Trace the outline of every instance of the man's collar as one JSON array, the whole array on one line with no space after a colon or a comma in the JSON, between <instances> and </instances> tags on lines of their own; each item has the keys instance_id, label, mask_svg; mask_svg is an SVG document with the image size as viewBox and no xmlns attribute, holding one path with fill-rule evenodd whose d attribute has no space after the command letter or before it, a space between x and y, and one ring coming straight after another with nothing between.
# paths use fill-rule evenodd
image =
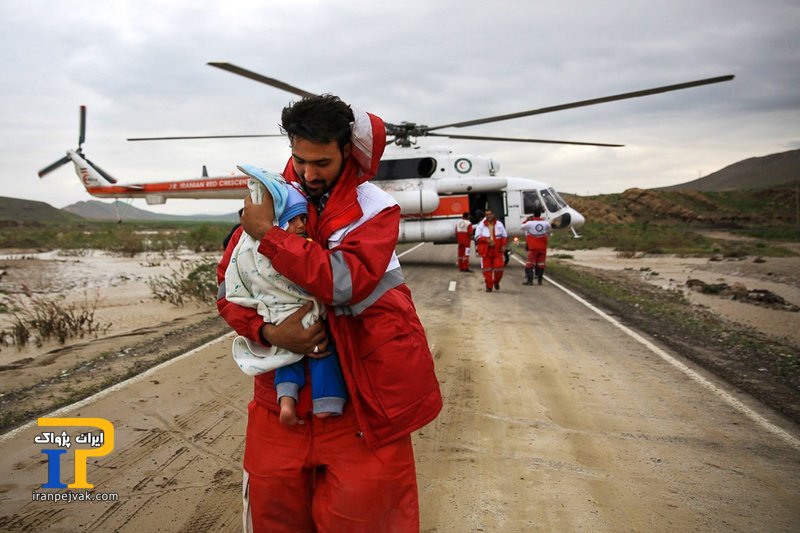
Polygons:
<instances>
[{"instance_id":1,"label":"man's collar","mask_svg":"<svg viewBox=\"0 0 800 533\"><path fill-rule=\"evenodd\" d=\"M321 212L324 208L330 196L330 190L317 200L312 198L311 200L318 212Z\"/></svg>"}]
</instances>

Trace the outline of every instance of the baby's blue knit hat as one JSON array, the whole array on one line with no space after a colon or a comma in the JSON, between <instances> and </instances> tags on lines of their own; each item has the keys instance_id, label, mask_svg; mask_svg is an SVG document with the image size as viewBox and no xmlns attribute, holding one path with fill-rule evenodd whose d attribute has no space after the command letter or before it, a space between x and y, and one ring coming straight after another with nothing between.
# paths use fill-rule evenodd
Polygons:
<instances>
[{"instance_id":1,"label":"baby's blue knit hat","mask_svg":"<svg viewBox=\"0 0 800 533\"><path fill-rule=\"evenodd\" d=\"M253 196L255 189L252 187L257 187L256 183L260 183L267 192L272 196L275 214L278 219L279 226L284 230L290 220L300 214L307 214L307 201L304 195L296 188L292 184L288 184L280 174L273 173L252 165L237 165L238 169L251 178L248 187L251 191L251 198L255 201L260 201L259 197Z\"/></svg>"},{"instance_id":2,"label":"baby's blue knit hat","mask_svg":"<svg viewBox=\"0 0 800 533\"><path fill-rule=\"evenodd\" d=\"M283 211L279 218L279 225L282 229L286 229L288 222L295 217L301 214L308 214L307 200L303 194L290 184L286 184L288 194L285 206Z\"/></svg>"}]
</instances>

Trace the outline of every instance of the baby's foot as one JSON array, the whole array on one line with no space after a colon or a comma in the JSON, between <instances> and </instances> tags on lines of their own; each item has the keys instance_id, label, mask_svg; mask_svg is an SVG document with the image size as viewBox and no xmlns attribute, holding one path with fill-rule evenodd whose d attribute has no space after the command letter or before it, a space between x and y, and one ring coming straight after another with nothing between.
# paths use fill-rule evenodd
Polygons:
<instances>
[{"instance_id":1,"label":"baby's foot","mask_svg":"<svg viewBox=\"0 0 800 533\"><path fill-rule=\"evenodd\" d=\"M280 410L279 419L282 424L292 426L298 424L299 420L296 414L295 406L295 402L293 398L286 396L280 398Z\"/></svg>"}]
</instances>

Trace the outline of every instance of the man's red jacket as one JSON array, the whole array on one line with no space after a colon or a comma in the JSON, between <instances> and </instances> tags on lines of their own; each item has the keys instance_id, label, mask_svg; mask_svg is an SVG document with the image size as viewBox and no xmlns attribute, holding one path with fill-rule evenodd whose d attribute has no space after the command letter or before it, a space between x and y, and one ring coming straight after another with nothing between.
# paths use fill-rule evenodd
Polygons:
<instances>
[{"instance_id":1,"label":"man's red jacket","mask_svg":"<svg viewBox=\"0 0 800 533\"><path fill-rule=\"evenodd\" d=\"M329 331L336 345L351 403L367 445L376 448L419 429L437 416L442 406L442 399L426 337L395 254L401 210L391 196L369 182L376 172L385 144L385 129L380 117L354 110L353 150L321 213L310 205L306 228L313 242L274 227L262 240L258 251L271 260L274 268L325 304L328 312ZM222 292L217 304L220 314L236 332L260 343L259 331L264 319L253 310L228 302ZM255 377L255 401L278 413L273 371ZM232 237L217 270L218 283L223 284L225 271L242 232L241 227ZM297 414L304 416L310 407L308 383L301 391ZM299 181L290 159L283 174L287 181Z\"/></svg>"}]
</instances>

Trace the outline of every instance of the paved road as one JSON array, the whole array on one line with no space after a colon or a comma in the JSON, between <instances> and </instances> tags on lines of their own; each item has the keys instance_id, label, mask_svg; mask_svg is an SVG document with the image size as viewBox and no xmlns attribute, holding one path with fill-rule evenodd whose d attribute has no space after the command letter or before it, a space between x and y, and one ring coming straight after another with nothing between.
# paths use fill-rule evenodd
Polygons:
<instances>
[{"instance_id":1,"label":"paved road","mask_svg":"<svg viewBox=\"0 0 800 533\"><path fill-rule=\"evenodd\" d=\"M521 287L522 268L512 262L500 292L483 293L479 273L461 274L454 268L455 247L426 245L403 256L404 271L432 343L446 404L440 417L416 435L423 532L632 531L796 531L800 520L800 457L796 428L781 436L694 379L548 282L542 287ZM33 427L1 441L4 481L0 488L0 531L239 531L240 468L246 404L251 392L250 381L232 366L223 340L65 415L107 417L116 423L116 451L89 464L88 477L98 491L119 493L118 503L85 502L61 503L31 501L31 492L48 477Z\"/></svg>"},{"instance_id":2,"label":"paved road","mask_svg":"<svg viewBox=\"0 0 800 533\"><path fill-rule=\"evenodd\" d=\"M403 257L426 328L435 333L438 371L447 402L443 414L417 437L424 531L796 531L800 520L800 450L796 436L777 435L616 327L552 285L521 287L522 268L512 261L500 293L483 293L479 273L460 274L451 267L453 250L433 246L433 251L421 249ZM457 281L456 291L448 291L447 279Z\"/></svg>"}]
</instances>

